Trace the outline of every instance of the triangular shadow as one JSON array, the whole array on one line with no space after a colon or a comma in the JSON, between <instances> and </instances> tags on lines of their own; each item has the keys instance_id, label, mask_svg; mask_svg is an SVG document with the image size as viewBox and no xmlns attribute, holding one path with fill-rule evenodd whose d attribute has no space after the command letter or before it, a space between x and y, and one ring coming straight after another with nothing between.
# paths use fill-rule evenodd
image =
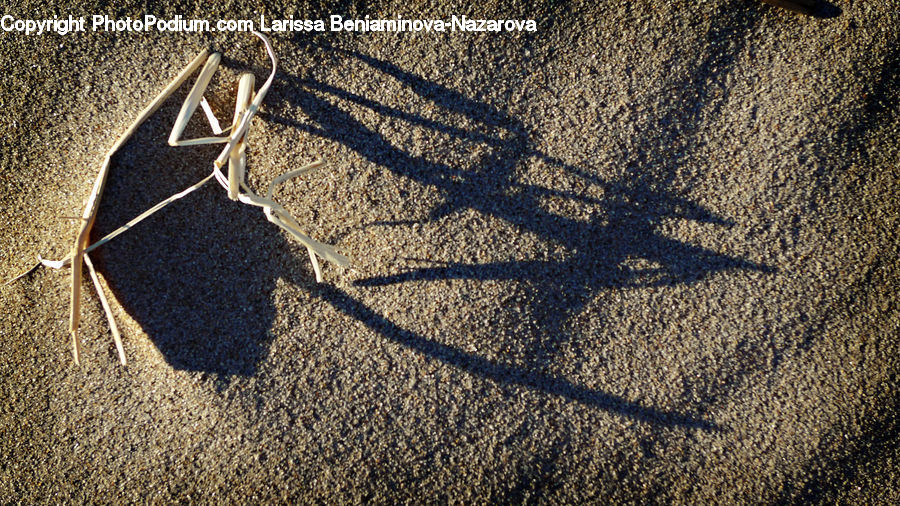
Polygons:
<instances>
[{"instance_id":1,"label":"triangular shadow","mask_svg":"<svg viewBox=\"0 0 900 506\"><path fill-rule=\"evenodd\" d=\"M288 276L286 269L305 271L300 250L268 223L260 209L229 201L223 188L213 182L162 209L92 254L118 301L150 338L171 366L177 369L214 373L224 381L235 375L252 376L267 354L270 341L269 331L276 313L271 297L277 278ZM170 147L166 142L171 124L189 87L188 83L143 124L133 138L115 156L91 239L96 240L162 200L207 176L222 146ZM205 131L196 131L196 123L189 126L188 137L210 135Z\"/></svg>"}]
</instances>

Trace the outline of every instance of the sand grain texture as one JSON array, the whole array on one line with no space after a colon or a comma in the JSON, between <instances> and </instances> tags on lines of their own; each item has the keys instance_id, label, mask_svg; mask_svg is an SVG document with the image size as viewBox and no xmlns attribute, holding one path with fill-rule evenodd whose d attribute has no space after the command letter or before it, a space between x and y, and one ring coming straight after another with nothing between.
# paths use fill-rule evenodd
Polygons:
<instances>
[{"instance_id":1,"label":"sand grain texture","mask_svg":"<svg viewBox=\"0 0 900 506\"><path fill-rule=\"evenodd\" d=\"M526 8L492 3L476 8L435 2L211 8L195 1L164 7L61 9L57 14L218 18L357 17L447 18L451 15L537 19L537 33L274 34L281 70L248 137L248 182L258 190L278 175L324 156L329 170L282 186L276 196L318 240L336 245L354 259L351 271L324 265L326 283L316 285L305 249L267 222L260 211L233 202L211 185L172 205L92 254L120 321L130 365L120 368L98 299L85 289L82 367L73 364L67 337L68 275L43 268L0 291L0 502L370 502L552 502L613 501L708 502L847 501L891 504L899 501L897 408L900 182L900 3L835 1L820 17L805 17L752 1L704 2L545 2ZM16 276L37 256L64 256L77 225L61 217L78 216L104 153L142 107L204 46L220 47L227 55L208 95L223 119L233 107L233 81L242 69L264 78L268 65L262 45L248 34L97 33L64 36L0 33L0 65L7 77L0 91L0 279ZM115 158L95 228L96 238L207 174L218 148L170 148L164 143L187 86L156 112ZM15 6L19 17L53 16L43 4ZM199 120L186 133L202 134Z\"/></svg>"}]
</instances>

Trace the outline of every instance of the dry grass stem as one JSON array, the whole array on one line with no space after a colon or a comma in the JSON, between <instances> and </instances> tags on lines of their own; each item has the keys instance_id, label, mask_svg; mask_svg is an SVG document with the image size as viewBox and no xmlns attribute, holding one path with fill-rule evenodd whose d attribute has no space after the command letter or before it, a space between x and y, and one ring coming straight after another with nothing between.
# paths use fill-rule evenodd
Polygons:
<instances>
[{"instance_id":1,"label":"dry grass stem","mask_svg":"<svg viewBox=\"0 0 900 506\"><path fill-rule=\"evenodd\" d=\"M318 242L307 235L287 210L272 199L276 186L292 178L306 174L324 165L321 160L300 169L283 174L271 182L264 198L256 194L245 184L246 164L246 134L254 117L274 79L277 67L277 59L268 38L257 32L252 32L263 41L272 63L271 74L255 94L253 88L255 80L252 74L243 74L239 82L233 123L226 129L222 129L204 94L221 60L221 54L203 51L157 95L118 139L106 154L81 218L82 222L70 253L62 260L49 260L38 257L39 263L8 282L8 284L28 274L41 264L56 269L72 264L71 282L70 329L73 346L73 354L76 364L80 363L81 347L78 332L81 310L82 261L86 264L108 320L121 364L127 363L119 331L99 277L87 253L106 243L172 202L196 190L214 178L224 187L231 199L262 208L267 219L282 228L307 248L318 282L322 281L322 273L317 256L343 267L349 266L349 259L331 246ZM112 156L125 144L138 128L206 60L205 64L181 108L167 142L173 146L189 146L222 143L226 145L214 162L212 172L202 180L160 202L93 244L88 246L88 239L94 222L110 168ZM188 123L199 105L202 109L215 136L192 139L180 139ZM220 170L228 162L227 178Z\"/></svg>"}]
</instances>

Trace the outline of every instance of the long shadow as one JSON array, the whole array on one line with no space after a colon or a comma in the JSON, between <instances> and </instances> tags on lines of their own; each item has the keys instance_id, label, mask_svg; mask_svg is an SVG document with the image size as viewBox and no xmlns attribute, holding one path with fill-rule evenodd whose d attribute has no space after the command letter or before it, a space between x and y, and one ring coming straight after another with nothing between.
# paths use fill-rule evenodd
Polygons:
<instances>
[{"instance_id":1,"label":"long shadow","mask_svg":"<svg viewBox=\"0 0 900 506\"><path fill-rule=\"evenodd\" d=\"M439 190L445 202L429 212L428 222L468 209L498 218L562 247L569 253L564 259L512 261L475 264L452 261L358 281L357 286L381 286L416 280L432 281L457 279L521 281L529 287L539 334L528 345L530 352L525 366L497 364L401 328L341 290L318 287L313 291L344 313L359 320L384 337L443 362L497 382L522 385L644 421L654 421L667 425L711 429L715 425L695 417L644 407L611 394L589 389L548 373L560 348L572 337L564 330L565 319L585 306L599 290L693 283L718 272L733 270L774 272L773 268L666 237L659 229L664 220L689 220L727 227L734 223L694 203L671 188L682 168L672 161L671 150L692 151L698 147L702 118L717 114L727 96L725 78L745 43L721 44L751 29L758 19L758 11L724 8L706 38L713 50L698 59L696 70L684 81L673 83L678 92L664 100L664 114L641 126L647 135L639 152L621 154L625 175L615 180L603 180L589 167L573 166L537 150L531 133L517 117L390 63L356 51L337 47L323 48L335 61L345 57L368 66L370 78L396 80L403 88L474 127L461 127L446 120L430 118L362 96L335 84L282 72L272 100L299 109L312 121L308 123L269 114L265 118L342 144L367 160L398 175ZM469 169L407 152L339 106L345 102L456 140L488 147L488 152ZM603 189L604 199L517 181L518 167L535 159L563 170ZM544 197L571 199L592 206L592 218L587 222L552 213L541 206ZM407 221L377 223L381 226L405 226ZM638 258L650 267L632 266Z\"/></svg>"},{"instance_id":2,"label":"long shadow","mask_svg":"<svg viewBox=\"0 0 900 506\"><path fill-rule=\"evenodd\" d=\"M471 264L457 261L359 281L360 286L386 285L414 279L512 279L524 282L532 292L539 334L531 339L528 364L500 364L406 330L342 290L328 286L310 285L311 292L380 335L441 362L501 384L520 385L634 419L674 427L714 430L716 425L695 415L643 406L607 392L590 389L548 372L558 351L571 337L564 329L565 318L584 307L599 290L692 283L717 272L740 269L773 272L771 268L667 237L658 230L664 219L687 219L724 227L732 224L671 189L678 168L657 146L667 144L690 150L690 138L700 127L700 105L713 87L721 86L725 75L741 45L718 47L698 64L698 71L680 86L700 91L689 118L662 117L643 127L646 132L662 131L640 144L652 147L644 152L622 154L625 176L607 182L590 168L570 165L536 150L528 130L517 117L389 63L355 51L329 48L338 57L356 59L384 78L394 79L421 98L477 126L461 127L373 101L332 84L282 73L267 102L269 110L277 110L280 102L300 108L316 125L268 114L260 116L338 142L394 173L440 190L445 203L430 211L429 221L464 210L474 210L509 222L548 241L562 245L569 254L563 259ZM210 187L174 205L98 251L103 270L121 302L175 368L230 374L253 375L268 349L267 332L276 313L269 296L278 277L309 280L309 272L299 278L292 269L304 255L265 222L258 210L230 203L218 188ZM107 195L96 228L100 235L206 174L216 149L176 150L164 146L168 127L159 112L119 155L108 183ZM487 146L489 152L468 169L408 153L334 104L343 100L455 139ZM603 188L604 199L517 181L517 168L535 158ZM576 200L592 207L592 217L587 223L547 211L540 204L547 197ZM725 12L709 37L729 36L753 26L755 17L745 11ZM652 267L638 269L629 263L636 258L646 260ZM671 105L686 99L675 95ZM177 104L167 106L172 117Z\"/></svg>"},{"instance_id":3,"label":"long shadow","mask_svg":"<svg viewBox=\"0 0 900 506\"><path fill-rule=\"evenodd\" d=\"M400 327L341 290L328 285L319 285L312 288L312 294L321 298L345 314L364 323L368 327L385 338L451 366L501 384L522 386L562 397L640 421L687 428L707 430L719 429L714 423L681 413L646 407L617 396L581 386L560 377L511 365L504 365L435 341Z\"/></svg>"}]
</instances>

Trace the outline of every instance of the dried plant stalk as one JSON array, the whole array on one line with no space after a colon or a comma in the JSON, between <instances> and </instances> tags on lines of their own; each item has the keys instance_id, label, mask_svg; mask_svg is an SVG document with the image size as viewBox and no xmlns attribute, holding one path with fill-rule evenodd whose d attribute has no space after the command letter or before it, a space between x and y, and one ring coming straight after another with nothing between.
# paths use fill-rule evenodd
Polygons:
<instances>
[{"instance_id":1,"label":"dried plant stalk","mask_svg":"<svg viewBox=\"0 0 900 506\"><path fill-rule=\"evenodd\" d=\"M146 107L106 154L81 218L81 225L70 254L63 259L54 261L38 257L40 264L57 269L71 263L72 298L70 309L70 331L72 339L74 361L79 365L81 352L78 334L81 306L82 261L86 264L109 322L121 363L126 364L125 353L117 326L99 278L87 253L106 243L172 202L196 190L214 178L224 187L232 200L262 208L268 220L282 228L307 248L318 281L322 282L322 273L317 256L343 267L349 266L349 259L332 248L309 237L287 210L272 199L275 187L287 180L310 172L322 166L321 160L300 169L283 174L270 183L265 198L256 194L245 184L246 160L246 132L274 79L277 67L277 59L268 38L257 32L252 32L263 41L272 63L272 69L268 78L258 91L253 92L254 77L247 73L240 78L236 101L234 121L228 129L223 130L203 95L221 60L221 53L209 54L205 49ZM143 122L202 64L205 58L206 62L180 110L168 140L171 146L188 146L221 143L227 144L214 162L212 172L199 182L157 204L93 244L88 246L88 238L95 219L113 156L129 139ZM211 128L216 136L193 139L180 139L197 106L202 107ZM220 170L228 162L228 177ZM30 272L33 268L10 281L15 281ZM226 130L230 131L227 136L221 136Z\"/></svg>"},{"instance_id":2,"label":"dried plant stalk","mask_svg":"<svg viewBox=\"0 0 900 506\"><path fill-rule=\"evenodd\" d=\"M72 269L71 278L72 288L70 310L70 331L73 343L73 354L76 364L80 364L80 344L77 333L80 319L82 268L82 257L88 242L90 231L94 223L102 194L107 179L112 157L129 139L143 122L157 110L161 105L188 77L199 65L207 55L207 51L203 50L138 116L125 132L117 140L107 154L104 159L81 218L82 223L72 249Z\"/></svg>"},{"instance_id":3,"label":"dried plant stalk","mask_svg":"<svg viewBox=\"0 0 900 506\"><path fill-rule=\"evenodd\" d=\"M95 289L97 292L106 315L118 354L122 365L127 365L124 348L118 328L110 306L104 292L98 275L88 254L84 254L83 258L89 270Z\"/></svg>"}]
</instances>

